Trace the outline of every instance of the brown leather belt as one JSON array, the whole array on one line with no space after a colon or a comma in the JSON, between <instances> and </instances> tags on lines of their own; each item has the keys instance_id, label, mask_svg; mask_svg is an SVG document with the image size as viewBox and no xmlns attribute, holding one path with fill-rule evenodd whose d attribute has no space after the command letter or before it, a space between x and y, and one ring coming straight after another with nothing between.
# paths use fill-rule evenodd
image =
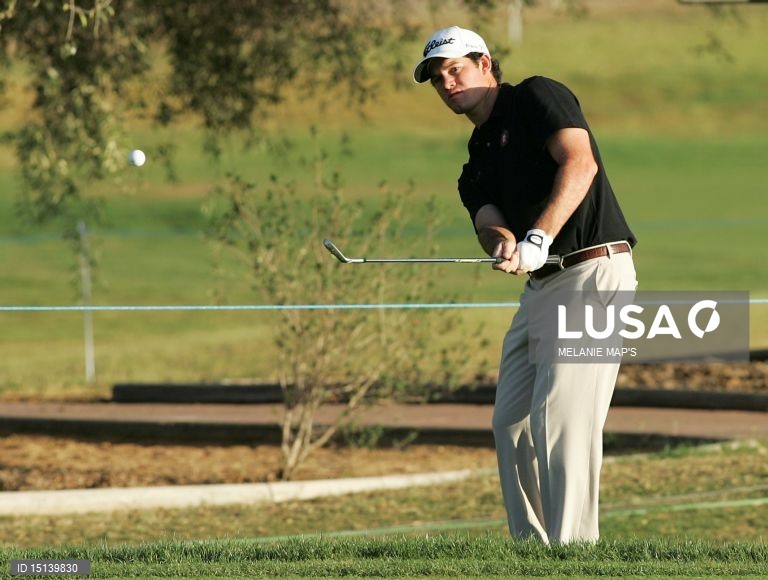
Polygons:
<instances>
[{"instance_id":1,"label":"brown leather belt","mask_svg":"<svg viewBox=\"0 0 768 580\"><path fill-rule=\"evenodd\" d=\"M560 264L547 264L535 271L528 273L531 279L539 280L565 269L588 260L607 256L615 254L631 252L631 247L629 243L625 241L621 241L602 245L573 252L564 256L561 260Z\"/></svg>"}]
</instances>

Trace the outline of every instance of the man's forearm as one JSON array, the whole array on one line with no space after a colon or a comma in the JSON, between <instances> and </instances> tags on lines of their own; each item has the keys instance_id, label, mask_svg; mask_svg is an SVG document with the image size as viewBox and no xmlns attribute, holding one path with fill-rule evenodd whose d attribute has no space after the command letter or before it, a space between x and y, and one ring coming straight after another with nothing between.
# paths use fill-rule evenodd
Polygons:
<instances>
[{"instance_id":1,"label":"man's forearm","mask_svg":"<svg viewBox=\"0 0 768 580\"><path fill-rule=\"evenodd\" d=\"M564 225L584 199L595 175L596 165L588 160L577 160L561 165L557 173L550 202L537 220L532 229L541 229L554 238L560 231Z\"/></svg>"},{"instance_id":2,"label":"man's forearm","mask_svg":"<svg viewBox=\"0 0 768 580\"><path fill-rule=\"evenodd\" d=\"M478 240L482 248L488 255L492 255L499 243L506 240L515 243L516 241L514 234L507 228L500 226L487 226L479 229L477 234Z\"/></svg>"},{"instance_id":3,"label":"man's forearm","mask_svg":"<svg viewBox=\"0 0 768 580\"><path fill-rule=\"evenodd\" d=\"M489 255L493 256L499 244L506 241L508 246L511 246L510 253L514 248L516 241L515 236L509 228L504 217L498 208L492 204L488 204L481 207L477 213L474 222L477 233L478 241L485 252Z\"/></svg>"},{"instance_id":4,"label":"man's forearm","mask_svg":"<svg viewBox=\"0 0 768 580\"><path fill-rule=\"evenodd\" d=\"M552 157L559 166L555 178L549 203L534 224L532 229L540 229L554 239L570 217L585 198L598 169L591 147L589 133L583 129L570 128L560 130L552 136L547 146Z\"/></svg>"}]
</instances>

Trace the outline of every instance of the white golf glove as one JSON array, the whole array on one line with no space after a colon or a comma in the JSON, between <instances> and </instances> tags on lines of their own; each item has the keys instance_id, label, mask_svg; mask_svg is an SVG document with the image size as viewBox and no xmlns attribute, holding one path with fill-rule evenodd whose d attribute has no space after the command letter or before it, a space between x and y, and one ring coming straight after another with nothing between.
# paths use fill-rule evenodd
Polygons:
<instances>
[{"instance_id":1,"label":"white golf glove","mask_svg":"<svg viewBox=\"0 0 768 580\"><path fill-rule=\"evenodd\" d=\"M532 272L542 267L545 263L549 252L549 248L553 241L553 238L547 235L543 230L538 229L534 229L527 232L525 239L517 245L516 250L519 255L519 262L518 271L527 272Z\"/></svg>"}]
</instances>

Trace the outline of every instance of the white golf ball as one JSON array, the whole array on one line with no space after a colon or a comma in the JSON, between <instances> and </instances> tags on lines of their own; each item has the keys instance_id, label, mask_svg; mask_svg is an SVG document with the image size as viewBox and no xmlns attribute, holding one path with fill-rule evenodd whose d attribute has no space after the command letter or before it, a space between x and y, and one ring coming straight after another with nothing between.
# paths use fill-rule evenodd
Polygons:
<instances>
[{"instance_id":1,"label":"white golf ball","mask_svg":"<svg viewBox=\"0 0 768 580\"><path fill-rule=\"evenodd\" d=\"M136 149L130 152L128 159L130 164L134 166L140 167L144 165L146 161L146 155L142 150Z\"/></svg>"}]
</instances>

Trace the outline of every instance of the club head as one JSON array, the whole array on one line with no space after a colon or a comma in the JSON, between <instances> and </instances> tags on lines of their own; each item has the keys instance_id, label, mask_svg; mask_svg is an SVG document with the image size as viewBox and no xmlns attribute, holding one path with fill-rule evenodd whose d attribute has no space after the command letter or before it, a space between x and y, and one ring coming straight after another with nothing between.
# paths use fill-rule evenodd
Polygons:
<instances>
[{"instance_id":1,"label":"club head","mask_svg":"<svg viewBox=\"0 0 768 580\"><path fill-rule=\"evenodd\" d=\"M349 263L352 261L346 257L331 240L325 239L323 243L327 250L337 258L340 262L345 263Z\"/></svg>"}]
</instances>

